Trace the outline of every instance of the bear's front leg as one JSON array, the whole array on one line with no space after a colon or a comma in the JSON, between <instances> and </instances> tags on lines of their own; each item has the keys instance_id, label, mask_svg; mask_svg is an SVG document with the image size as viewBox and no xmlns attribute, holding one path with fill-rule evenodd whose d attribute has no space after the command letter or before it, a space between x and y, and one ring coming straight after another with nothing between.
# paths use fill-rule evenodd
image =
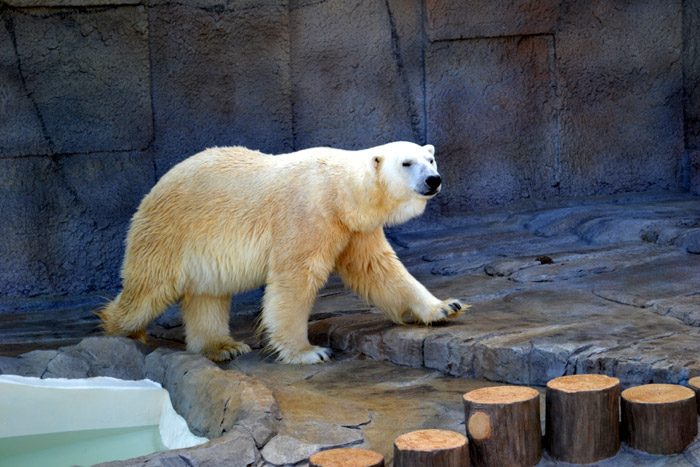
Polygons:
<instances>
[{"instance_id":1,"label":"bear's front leg","mask_svg":"<svg viewBox=\"0 0 700 467\"><path fill-rule=\"evenodd\" d=\"M336 270L347 286L382 310L391 319L397 323L404 323L408 321L416 321L426 324L456 317L469 307L456 299L439 300L435 297L405 269L386 239L382 227L372 232L353 234L349 243L336 262Z\"/></svg>"},{"instance_id":2,"label":"bear's front leg","mask_svg":"<svg viewBox=\"0 0 700 467\"><path fill-rule=\"evenodd\" d=\"M290 364L314 364L330 360L332 353L330 349L311 345L308 340L308 318L318 290L326 279L311 277L300 270L279 275L272 275L268 279L263 300L263 309L260 323L267 340L267 347L277 354L279 361Z\"/></svg>"}]
</instances>

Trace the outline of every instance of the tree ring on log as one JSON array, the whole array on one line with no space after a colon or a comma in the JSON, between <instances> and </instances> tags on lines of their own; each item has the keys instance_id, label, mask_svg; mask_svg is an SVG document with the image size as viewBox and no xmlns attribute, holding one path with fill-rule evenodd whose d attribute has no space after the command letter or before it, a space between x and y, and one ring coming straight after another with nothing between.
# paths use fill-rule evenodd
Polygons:
<instances>
[{"instance_id":1,"label":"tree ring on log","mask_svg":"<svg viewBox=\"0 0 700 467\"><path fill-rule=\"evenodd\" d=\"M380 454L376 452L368 450L356 448L338 448L319 452L313 455L309 458L310 466L327 467L384 467L384 457Z\"/></svg>"},{"instance_id":2,"label":"tree ring on log","mask_svg":"<svg viewBox=\"0 0 700 467\"><path fill-rule=\"evenodd\" d=\"M424 451L432 451L438 449L444 449L457 447L462 445L466 442L466 437L459 433L453 431L436 429L427 429L407 433L398 437L395 441L396 446L401 450Z\"/></svg>"},{"instance_id":3,"label":"tree ring on log","mask_svg":"<svg viewBox=\"0 0 700 467\"><path fill-rule=\"evenodd\" d=\"M526 401L539 395L538 391L529 387L519 386L496 386L494 387L486 387L471 391L463 396L465 400L475 403L482 404L501 404L508 403L508 404Z\"/></svg>"},{"instance_id":4,"label":"tree ring on log","mask_svg":"<svg viewBox=\"0 0 700 467\"><path fill-rule=\"evenodd\" d=\"M468 422L468 430L473 439L480 441L481 440L488 439L491 435L491 419L486 413L479 411L471 415Z\"/></svg>"},{"instance_id":5,"label":"tree ring on log","mask_svg":"<svg viewBox=\"0 0 700 467\"><path fill-rule=\"evenodd\" d=\"M597 391L607 389L619 384L619 379L605 375L591 374L580 374L578 375L571 375L559 377L549 381L546 387L569 393L584 391Z\"/></svg>"},{"instance_id":6,"label":"tree ring on log","mask_svg":"<svg viewBox=\"0 0 700 467\"><path fill-rule=\"evenodd\" d=\"M632 402L653 404L666 403L672 403L686 400L695 396L695 393L690 389L682 386L670 384L649 384L628 388L622 392L622 397L628 401Z\"/></svg>"}]
</instances>

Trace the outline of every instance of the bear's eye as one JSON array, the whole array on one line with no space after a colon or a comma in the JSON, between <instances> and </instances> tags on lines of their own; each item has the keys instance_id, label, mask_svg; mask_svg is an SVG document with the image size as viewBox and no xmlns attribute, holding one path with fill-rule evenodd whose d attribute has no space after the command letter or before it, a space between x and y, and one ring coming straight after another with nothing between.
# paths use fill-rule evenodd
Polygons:
<instances>
[{"instance_id":1,"label":"bear's eye","mask_svg":"<svg viewBox=\"0 0 700 467\"><path fill-rule=\"evenodd\" d=\"M431 165L435 163L435 160L433 159L432 158L429 162Z\"/></svg>"},{"instance_id":2,"label":"bear's eye","mask_svg":"<svg viewBox=\"0 0 700 467\"><path fill-rule=\"evenodd\" d=\"M405 167L410 167L412 165L412 161L406 161L402 163L402 166Z\"/></svg>"}]
</instances>

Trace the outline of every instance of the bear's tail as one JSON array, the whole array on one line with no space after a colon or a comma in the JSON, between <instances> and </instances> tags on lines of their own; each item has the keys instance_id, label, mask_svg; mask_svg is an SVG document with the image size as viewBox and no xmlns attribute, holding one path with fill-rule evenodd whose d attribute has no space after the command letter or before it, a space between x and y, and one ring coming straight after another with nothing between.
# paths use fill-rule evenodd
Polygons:
<instances>
[{"instance_id":1,"label":"bear's tail","mask_svg":"<svg viewBox=\"0 0 700 467\"><path fill-rule=\"evenodd\" d=\"M125 326L127 315L127 311L123 305L122 292L116 297L93 312L102 320L100 327L106 335L115 336L126 336L141 342L147 345L147 337L145 327L136 330L130 329Z\"/></svg>"}]
</instances>

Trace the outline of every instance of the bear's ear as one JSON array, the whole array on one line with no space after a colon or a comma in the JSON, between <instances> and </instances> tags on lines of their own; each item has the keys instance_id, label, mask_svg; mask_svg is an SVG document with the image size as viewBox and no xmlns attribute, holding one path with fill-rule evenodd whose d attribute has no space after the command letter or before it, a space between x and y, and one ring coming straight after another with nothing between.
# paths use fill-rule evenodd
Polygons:
<instances>
[{"instance_id":1,"label":"bear's ear","mask_svg":"<svg viewBox=\"0 0 700 467\"><path fill-rule=\"evenodd\" d=\"M422 147L427 150L433 157L435 153L435 149L433 145L428 144Z\"/></svg>"},{"instance_id":2,"label":"bear's ear","mask_svg":"<svg viewBox=\"0 0 700 467\"><path fill-rule=\"evenodd\" d=\"M378 170L381 165L383 158L382 156L374 156L372 162L374 169Z\"/></svg>"}]
</instances>

